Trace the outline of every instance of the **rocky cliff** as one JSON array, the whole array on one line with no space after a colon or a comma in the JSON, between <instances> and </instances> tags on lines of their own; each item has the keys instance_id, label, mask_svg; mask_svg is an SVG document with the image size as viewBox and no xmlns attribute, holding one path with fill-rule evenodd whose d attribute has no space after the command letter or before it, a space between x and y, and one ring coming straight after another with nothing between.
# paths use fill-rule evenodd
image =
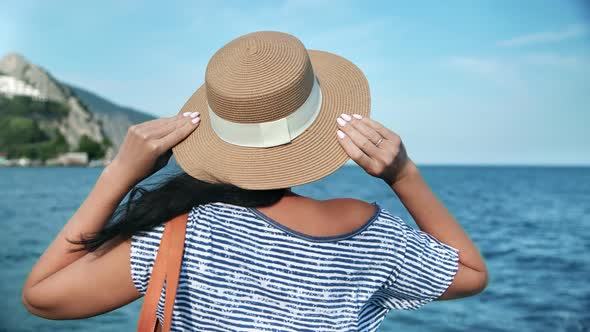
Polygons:
<instances>
[{"instance_id":1,"label":"rocky cliff","mask_svg":"<svg viewBox=\"0 0 590 332\"><path fill-rule=\"evenodd\" d=\"M106 99L84 89L70 85L66 85L91 111L102 123L102 127L104 132L113 144L116 151L122 142L126 134L129 127L134 124L151 120L155 118L154 116L131 108L118 105Z\"/></svg>"},{"instance_id":2,"label":"rocky cliff","mask_svg":"<svg viewBox=\"0 0 590 332\"><path fill-rule=\"evenodd\" d=\"M8 76L20 81L21 85L29 87L36 92L34 99L43 102L57 103L65 106L69 111L65 117L38 120L38 124L41 129L48 131L57 129L65 139L70 147L77 147L82 137L86 136L97 142L111 141L112 145L107 152L107 158L113 157L124 138L129 126L136 123L147 121L156 118L149 114L117 105L84 89L65 84L61 82L44 69L31 63L21 55L12 53L5 56L0 60L0 76ZM6 86L0 92L6 94Z\"/></svg>"}]
</instances>

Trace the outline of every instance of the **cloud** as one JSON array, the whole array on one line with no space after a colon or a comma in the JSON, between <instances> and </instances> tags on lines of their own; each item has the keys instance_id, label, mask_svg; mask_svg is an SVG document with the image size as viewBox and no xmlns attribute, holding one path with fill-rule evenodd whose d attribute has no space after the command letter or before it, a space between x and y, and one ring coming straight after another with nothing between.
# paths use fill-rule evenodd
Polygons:
<instances>
[{"instance_id":1,"label":"cloud","mask_svg":"<svg viewBox=\"0 0 590 332\"><path fill-rule=\"evenodd\" d=\"M501 70L501 65L496 60L492 60L480 58L460 56L455 56L450 58L451 65L473 72L480 74L487 75L494 74L500 70Z\"/></svg>"},{"instance_id":2,"label":"cloud","mask_svg":"<svg viewBox=\"0 0 590 332\"><path fill-rule=\"evenodd\" d=\"M570 25L561 30L555 31L549 31L519 36L498 42L498 45L504 47L516 47L537 44L553 43L560 42L565 40L578 38L586 35L589 31L587 26L580 24L576 24L574 25Z\"/></svg>"},{"instance_id":3,"label":"cloud","mask_svg":"<svg viewBox=\"0 0 590 332\"><path fill-rule=\"evenodd\" d=\"M516 67L507 62L492 58L473 57L463 56L453 56L448 61L451 66L480 76L490 81L509 88L513 88L524 89L526 86L519 73Z\"/></svg>"},{"instance_id":4,"label":"cloud","mask_svg":"<svg viewBox=\"0 0 590 332\"><path fill-rule=\"evenodd\" d=\"M579 56L571 55L565 55L554 53L535 53L526 55L523 58L525 64L539 65L544 66L566 67L573 68L582 68L586 67L590 64L590 60L587 58L583 58Z\"/></svg>"}]
</instances>

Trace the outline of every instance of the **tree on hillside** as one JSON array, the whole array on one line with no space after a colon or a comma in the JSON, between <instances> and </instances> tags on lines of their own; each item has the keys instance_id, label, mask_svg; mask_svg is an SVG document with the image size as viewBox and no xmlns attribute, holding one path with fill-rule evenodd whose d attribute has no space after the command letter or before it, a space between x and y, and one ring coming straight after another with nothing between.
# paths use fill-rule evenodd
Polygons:
<instances>
[{"instance_id":1,"label":"tree on hillside","mask_svg":"<svg viewBox=\"0 0 590 332\"><path fill-rule=\"evenodd\" d=\"M106 149L103 144L97 142L91 138L87 135L83 135L80 139L77 151L82 152L86 152L90 160L103 158L106 152Z\"/></svg>"}]
</instances>

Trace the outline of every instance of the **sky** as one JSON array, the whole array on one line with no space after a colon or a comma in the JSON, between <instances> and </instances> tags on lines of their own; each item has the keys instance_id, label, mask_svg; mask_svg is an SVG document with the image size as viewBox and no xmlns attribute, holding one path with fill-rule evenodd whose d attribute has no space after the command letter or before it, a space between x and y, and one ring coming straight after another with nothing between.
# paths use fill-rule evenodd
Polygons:
<instances>
[{"instance_id":1,"label":"sky","mask_svg":"<svg viewBox=\"0 0 590 332\"><path fill-rule=\"evenodd\" d=\"M0 14L0 53L17 52L49 71L60 80L85 88L121 105L128 106L162 117L176 114L188 98L203 82L208 59L222 46L240 35L259 30L272 30L290 33L300 39L306 47L336 53L355 63L366 75L371 89L371 117L401 136L410 157L416 164L590 165L590 3L582 1L337 1L306 0L302 1L168 1L164 2L120 1L23 1L4 2Z\"/></svg>"}]
</instances>

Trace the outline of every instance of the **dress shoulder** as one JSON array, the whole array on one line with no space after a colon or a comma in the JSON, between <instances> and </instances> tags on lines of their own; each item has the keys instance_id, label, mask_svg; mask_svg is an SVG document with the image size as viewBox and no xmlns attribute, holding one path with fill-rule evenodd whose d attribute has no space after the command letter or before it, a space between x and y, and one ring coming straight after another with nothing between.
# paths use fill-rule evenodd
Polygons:
<instances>
[{"instance_id":1,"label":"dress shoulder","mask_svg":"<svg viewBox=\"0 0 590 332\"><path fill-rule=\"evenodd\" d=\"M130 267L132 280L136 288L141 294L145 295L150 278L161 241L166 223L162 223L152 228L136 232L131 237L130 260ZM194 208L189 211L187 223L187 232L189 232L190 228L196 217L197 209Z\"/></svg>"},{"instance_id":2,"label":"dress shoulder","mask_svg":"<svg viewBox=\"0 0 590 332\"><path fill-rule=\"evenodd\" d=\"M141 294L145 295L153 267L157 254L162 237L165 225L161 224L151 229L137 232L131 236L130 262L131 268L131 277L136 288Z\"/></svg>"},{"instance_id":3,"label":"dress shoulder","mask_svg":"<svg viewBox=\"0 0 590 332\"><path fill-rule=\"evenodd\" d=\"M436 299L450 286L459 268L459 250L440 241L432 235L421 230L413 228L400 218L383 209L382 214L391 228L396 231L391 234L398 238L396 254L391 257L391 267L390 274L382 286L371 298L371 302L387 309L415 310Z\"/></svg>"}]
</instances>

